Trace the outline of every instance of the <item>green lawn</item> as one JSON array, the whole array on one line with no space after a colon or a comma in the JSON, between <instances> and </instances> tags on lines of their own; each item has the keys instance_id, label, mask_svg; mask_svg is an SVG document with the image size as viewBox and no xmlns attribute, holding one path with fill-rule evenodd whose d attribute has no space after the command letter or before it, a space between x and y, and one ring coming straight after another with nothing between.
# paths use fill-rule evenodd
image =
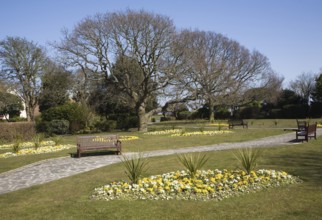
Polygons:
<instances>
[{"instance_id":1,"label":"green lawn","mask_svg":"<svg viewBox=\"0 0 322 220\"><path fill-rule=\"evenodd\" d=\"M138 136L139 140L130 141L122 143L123 151L126 152L149 151L165 149L174 149L186 147L209 145L226 142L238 142L275 135L286 133L281 129L249 129L234 129L232 134L228 134L212 136L183 137L170 137L170 135L148 135L138 132L120 132L119 135L132 136ZM35 155L30 155L7 158L0 158L0 173L14 169L28 164L46 159L68 156L70 156L76 152L76 146L73 148L54 153ZM71 135L69 136L63 136L63 144L72 144L76 145L76 136ZM12 150L8 149L6 150L0 150L0 154ZM198 128L191 128L185 130L198 130Z\"/></svg>"},{"instance_id":2,"label":"green lawn","mask_svg":"<svg viewBox=\"0 0 322 220\"><path fill-rule=\"evenodd\" d=\"M322 219L322 137L317 140L311 140L307 143L296 144L280 147L266 148L263 158L260 162L258 168L282 170L301 178L304 182L300 184L266 190L237 197L229 198L219 202L215 201L178 201L174 200L166 201L94 201L89 198L93 189L109 182L126 179L122 165L116 164L41 185L6 194L0 196L0 207L1 219ZM123 143L125 152L140 150L142 151L203 145L233 141L243 141L278 134L285 133L280 129L235 129L234 135L229 136L173 138L166 135L154 136L148 136L135 132L121 134L124 135L136 135L141 138L135 141ZM210 158L204 169L238 169L238 163L234 157L232 150L207 152ZM70 155L75 149L49 154L0 159L2 172L33 162L43 159ZM175 155L160 157L150 158L150 168L146 174L148 176L183 169ZM66 144L75 141L75 136L70 136L65 139Z\"/></svg>"},{"instance_id":3,"label":"green lawn","mask_svg":"<svg viewBox=\"0 0 322 220\"><path fill-rule=\"evenodd\" d=\"M123 167L117 164L67 178L0 196L0 211L3 219L135 219L255 219L318 219L322 217L322 160L322 138L308 142L291 146L279 147L266 149L263 159L258 168L268 168L285 171L302 179L304 183L290 186L266 190L259 192L223 200L219 202L213 201L113 201L108 202L102 201L93 201L89 198L93 189L108 182L125 179ZM204 169L233 169L237 167L237 163L233 155L233 151L209 152L210 159ZM147 175L156 174L182 169L175 156L150 158L150 168Z\"/></svg>"}]
</instances>

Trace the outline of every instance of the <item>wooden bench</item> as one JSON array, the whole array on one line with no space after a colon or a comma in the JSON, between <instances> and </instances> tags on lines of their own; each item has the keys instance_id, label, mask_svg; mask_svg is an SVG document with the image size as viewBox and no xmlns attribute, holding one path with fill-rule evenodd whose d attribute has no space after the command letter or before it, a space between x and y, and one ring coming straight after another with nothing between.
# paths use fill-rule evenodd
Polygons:
<instances>
[{"instance_id":1,"label":"wooden bench","mask_svg":"<svg viewBox=\"0 0 322 220\"><path fill-rule=\"evenodd\" d=\"M230 119L229 121L228 119L229 129L233 129L235 125L236 126L243 126L244 129L245 127L248 128L248 122L247 122L242 119Z\"/></svg>"},{"instance_id":2,"label":"wooden bench","mask_svg":"<svg viewBox=\"0 0 322 220\"><path fill-rule=\"evenodd\" d=\"M103 136L81 136L77 137L77 158L81 157L81 153L89 151L93 151L104 150L108 149L115 148L117 154L121 154L122 149L121 142L118 137L118 135L105 135Z\"/></svg>"},{"instance_id":3,"label":"wooden bench","mask_svg":"<svg viewBox=\"0 0 322 220\"><path fill-rule=\"evenodd\" d=\"M308 139L314 137L312 138L316 139L316 133L317 127L317 123L313 123L315 124L308 124L307 126L303 127L299 127L296 131L296 138L297 142L299 140L306 140L308 143ZM304 137L304 139L299 139L299 137Z\"/></svg>"}]
</instances>

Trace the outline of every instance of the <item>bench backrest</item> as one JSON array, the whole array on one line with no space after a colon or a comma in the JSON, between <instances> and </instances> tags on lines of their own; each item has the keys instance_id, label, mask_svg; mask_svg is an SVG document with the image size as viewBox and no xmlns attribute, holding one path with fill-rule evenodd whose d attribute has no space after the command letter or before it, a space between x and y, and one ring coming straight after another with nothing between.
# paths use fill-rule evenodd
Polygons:
<instances>
[{"instance_id":1,"label":"bench backrest","mask_svg":"<svg viewBox=\"0 0 322 220\"><path fill-rule=\"evenodd\" d=\"M238 124L242 125L244 124L244 123L243 119L231 119L227 122L230 124L237 124L240 125Z\"/></svg>"},{"instance_id":2,"label":"bench backrest","mask_svg":"<svg viewBox=\"0 0 322 220\"><path fill-rule=\"evenodd\" d=\"M312 124L311 125L309 124L307 128L307 132L309 133L316 132L317 127L317 123Z\"/></svg>"},{"instance_id":3,"label":"bench backrest","mask_svg":"<svg viewBox=\"0 0 322 220\"><path fill-rule=\"evenodd\" d=\"M102 136L81 136L77 137L77 146L81 147L84 146L88 147L107 146L116 146L118 143L119 142L118 135L106 135Z\"/></svg>"},{"instance_id":4,"label":"bench backrest","mask_svg":"<svg viewBox=\"0 0 322 220\"><path fill-rule=\"evenodd\" d=\"M298 131L299 130L306 130L306 128L308 125L309 124L305 121L301 121L297 120Z\"/></svg>"}]
</instances>

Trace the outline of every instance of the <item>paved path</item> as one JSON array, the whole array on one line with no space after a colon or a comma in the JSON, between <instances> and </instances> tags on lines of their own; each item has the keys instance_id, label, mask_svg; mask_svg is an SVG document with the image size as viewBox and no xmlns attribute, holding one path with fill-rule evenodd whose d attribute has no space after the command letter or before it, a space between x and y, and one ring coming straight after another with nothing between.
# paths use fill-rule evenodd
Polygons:
<instances>
[{"instance_id":1,"label":"paved path","mask_svg":"<svg viewBox=\"0 0 322 220\"><path fill-rule=\"evenodd\" d=\"M112 164L120 162L120 157L116 155L106 155L104 156L99 156L76 158L66 157L50 159L31 164L17 169L0 174L0 194L2 194L29 187L45 183L91 170ZM179 153L197 152L208 151L213 151L246 147L268 147L284 145L290 145L294 144L294 132L286 134L249 141L236 143L226 143L204 146L186 148L143 152L144 156L149 157L169 155ZM322 129L318 129L317 133L318 136L322 135ZM135 153L126 153L127 156L133 154Z\"/></svg>"}]
</instances>

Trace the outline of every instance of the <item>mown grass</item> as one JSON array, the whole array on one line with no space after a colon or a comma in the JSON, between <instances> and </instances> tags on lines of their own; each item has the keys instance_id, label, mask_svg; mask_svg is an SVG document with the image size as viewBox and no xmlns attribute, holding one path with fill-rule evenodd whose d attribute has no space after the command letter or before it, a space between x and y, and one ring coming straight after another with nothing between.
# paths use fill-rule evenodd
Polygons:
<instances>
[{"instance_id":1,"label":"mown grass","mask_svg":"<svg viewBox=\"0 0 322 220\"><path fill-rule=\"evenodd\" d=\"M222 128L225 128L224 124L227 124L227 120L216 120L212 123L209 123L209 120L183 120L181 121L167 121L160 123L154 123L151 127L152 129L156 129L164 127L170 128L185 127L193 127L200 126L218 128L220 123ZM285 128L296 127L297 123L295 119L245 119L243 120L247 121L250 128ZM322 119L320 118L316 118L312 119L297 119L302 121L304 120L310 122L308 123L313 123L317 122L321 124L322 124Z\"/></svg>"},{"instance_id":2,"label":"mown grass","mask_svg":"<svg viewBox=\"0 0 322 220\"><path fill-rule=\"evenodd\" d=\"M108 182L126 179L122 164L116 164L42 185L29 188L6 194L0 196L0 210L2 219L321 219L322 215L322 137L317 140L312 140L307 143L290 145L282 147L267 148L262 159L259 163L258 168L283 170L302 179L303 183L290 186L271 189L223 200L219 202L211 201L178 201L174 200L166 201L92 201L90 196L93 189ZM204 169L235 169L239 165L231 150L226 151L208 152L209 159ZM159 174L183 168L176 156L172 156L149 158L150 169L146 175Z\"/></svg>"},{"instance_id":3,"label":"mown grass","mask_svg":"<svg viewBox=\"0 0 322 220\"><path fill-rule=\"evenodd\" d=\"M121 143L124 152L151 151L165 149L174 149L188 147L209 145L226 142L240 142L285 133L282 129L233 129L234 134L229 134L210 136L184 137L170 137L170 135L148 135L138 132L118 132L119 135L132 136L138 136L140 139ZM75 148L47 154L31 155L7 158L0 158L0 173L8 171L25 165L47 159L61 157L69 157L76 153L76 135L63 136L62 144L71 144L75 145ZM0 150L0 154L8 151L12 151L9 149L7 150ZM190 128L190 130L197 130L200 128ZM97 136L102 134L93 134Z\"/></svg>"}]
</instances>

